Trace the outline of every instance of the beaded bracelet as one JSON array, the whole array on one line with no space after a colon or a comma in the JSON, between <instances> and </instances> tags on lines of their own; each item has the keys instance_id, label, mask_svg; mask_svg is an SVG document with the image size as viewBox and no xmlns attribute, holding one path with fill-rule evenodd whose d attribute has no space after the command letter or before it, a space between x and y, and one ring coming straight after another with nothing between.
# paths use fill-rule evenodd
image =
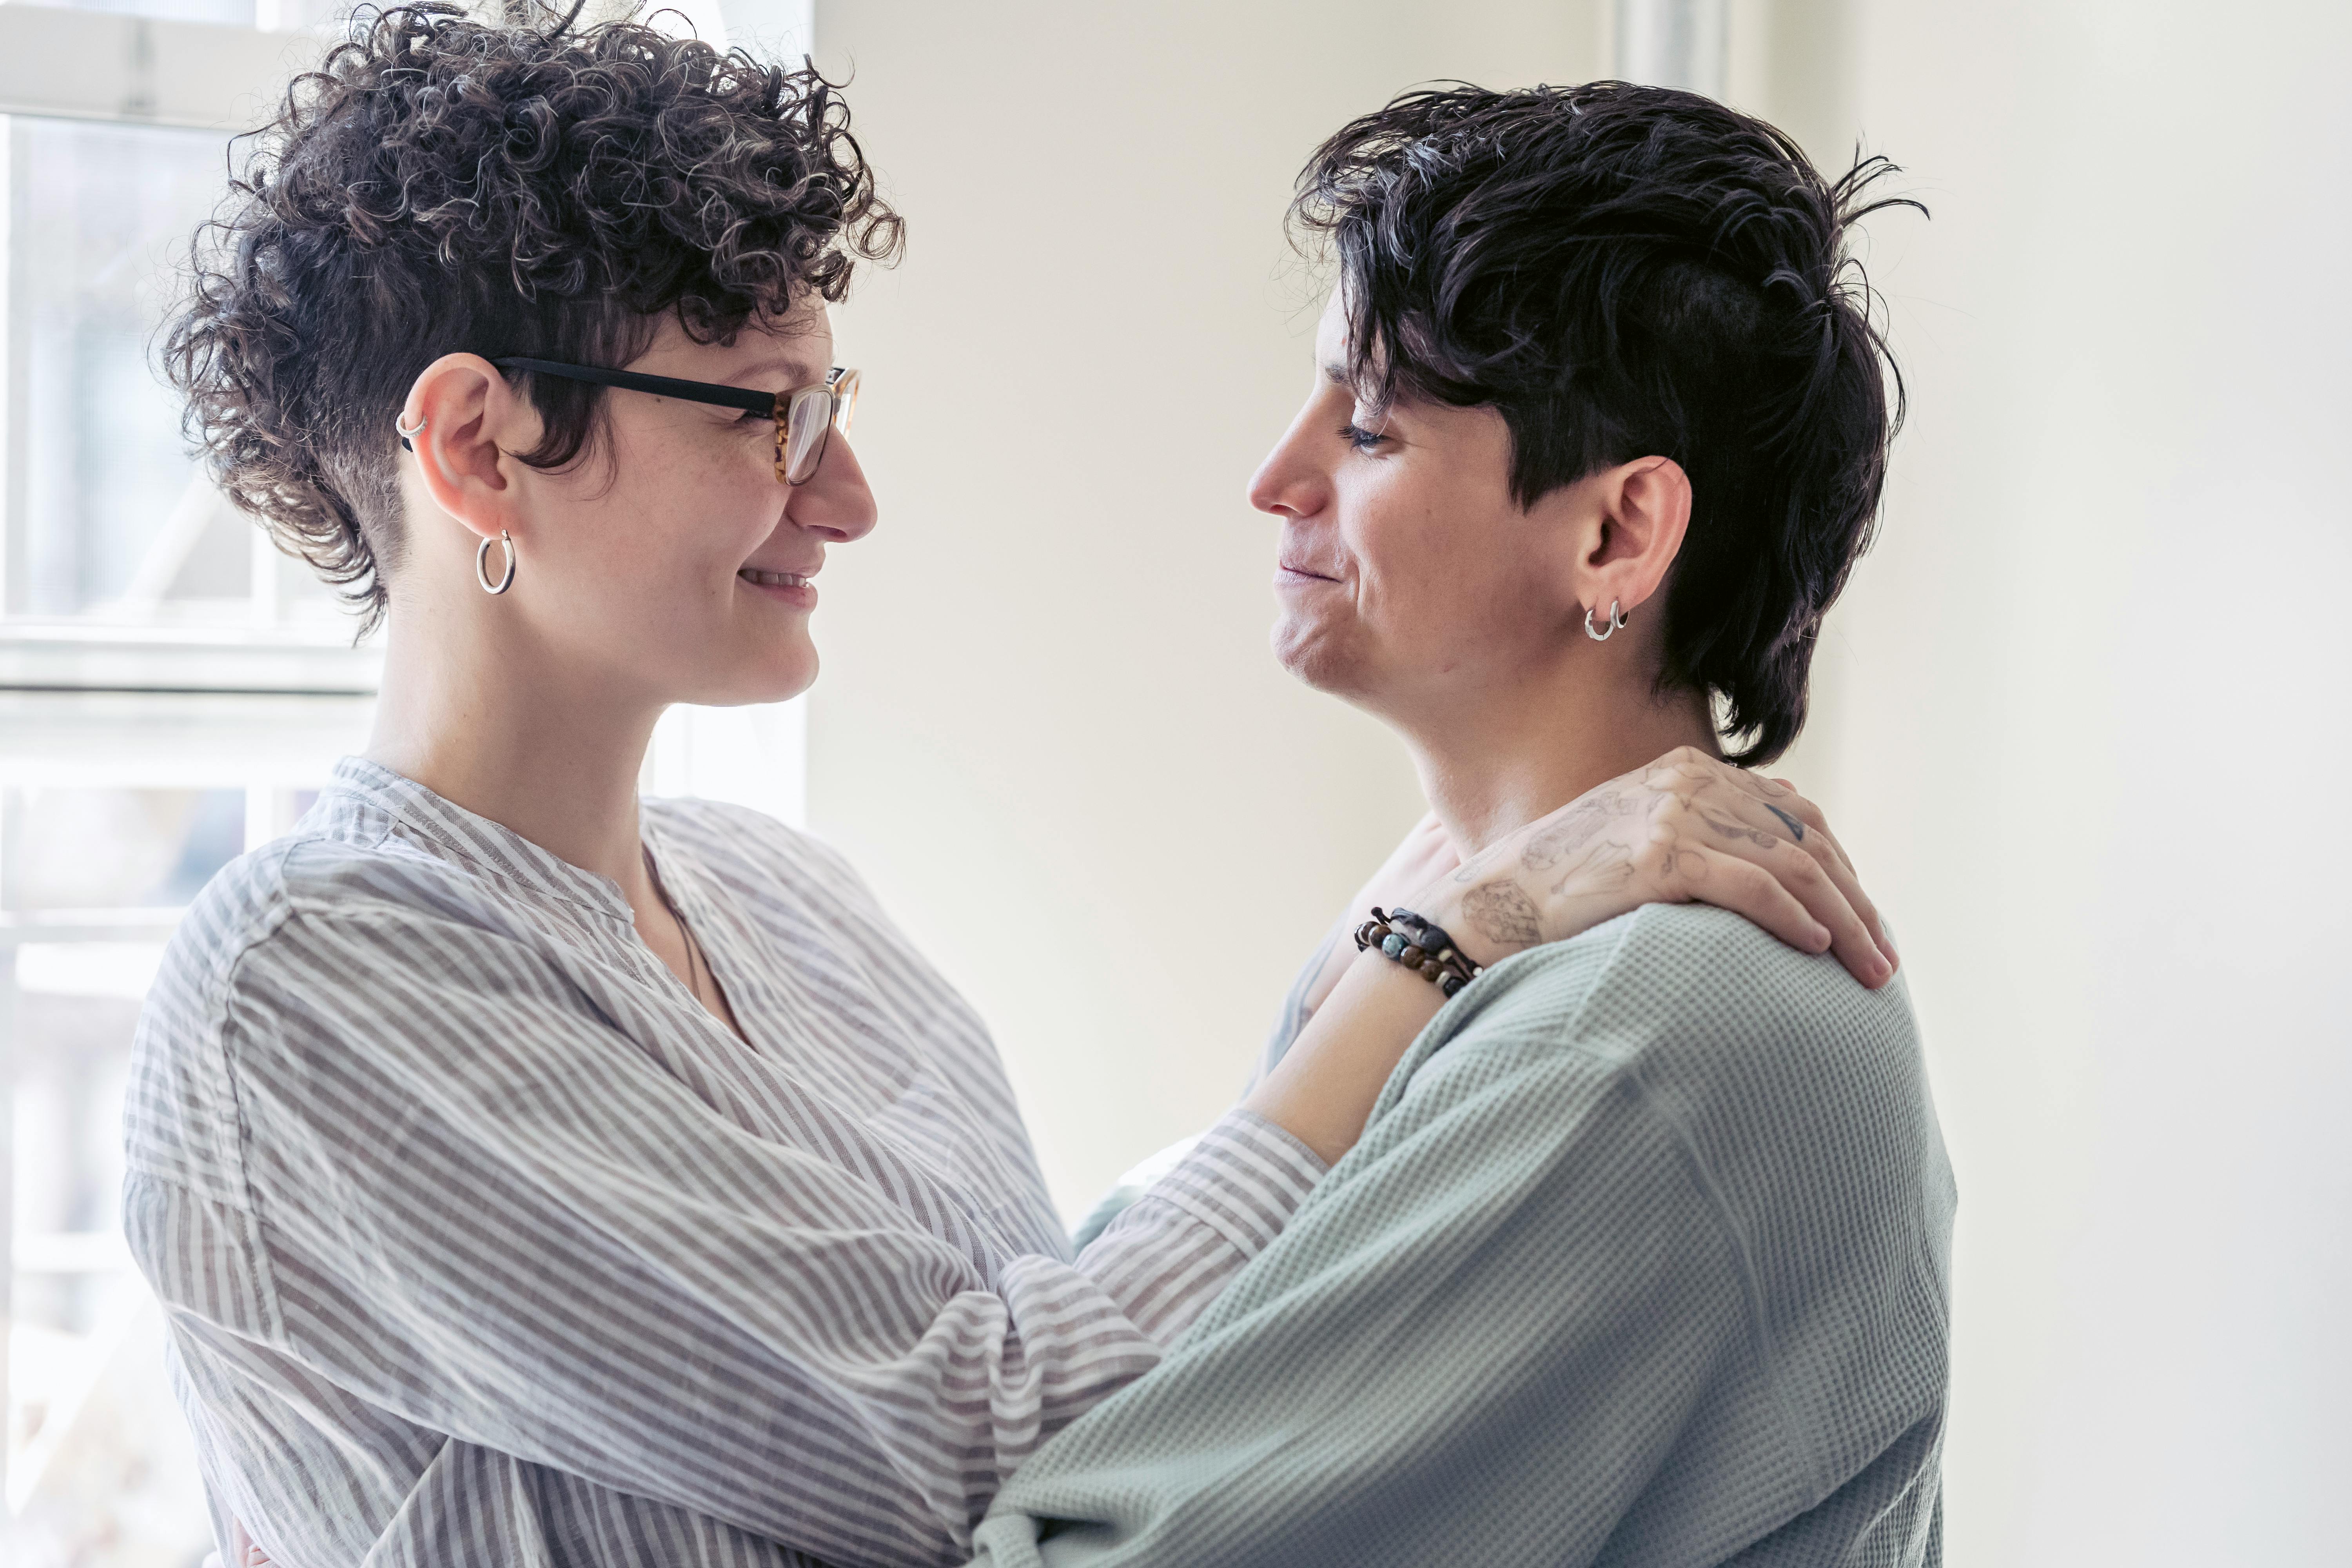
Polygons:
<instances>
[{"instance_id":1,"label":"beaded bracelet","mask_svg":"<svg viewBox=\"0 0 2352 1568\"><path fill-rule=\"evenodd\" d=\"M1355 932L1358 951L1376 946L1384 955L1437 985L1443 996L1450 998L1481 973L1484 968L1469 960L1443 929L1404 908L1388 913L1374 906L1370 918Z\"/></svg>"}]
</instances>

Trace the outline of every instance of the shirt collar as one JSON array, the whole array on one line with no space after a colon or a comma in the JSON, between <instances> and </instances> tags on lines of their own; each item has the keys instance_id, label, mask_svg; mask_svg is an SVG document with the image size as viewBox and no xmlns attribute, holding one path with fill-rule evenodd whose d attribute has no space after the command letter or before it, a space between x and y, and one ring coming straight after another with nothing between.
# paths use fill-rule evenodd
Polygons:
<instances>
[{"instance_id":1,"label":"shirt collar","mask_svg":"<svg viewBox=\"0 0 2352 1568\"><path fill-rule=\"evenodd\" d=\"M346 756L336 764L329 788L370 802L394 817L397 824L471 868L530 890L628 921L635 914L616 882L572 864L499 823L465 809L407 776L362 757Z\"/></svg>"}]
</instances>

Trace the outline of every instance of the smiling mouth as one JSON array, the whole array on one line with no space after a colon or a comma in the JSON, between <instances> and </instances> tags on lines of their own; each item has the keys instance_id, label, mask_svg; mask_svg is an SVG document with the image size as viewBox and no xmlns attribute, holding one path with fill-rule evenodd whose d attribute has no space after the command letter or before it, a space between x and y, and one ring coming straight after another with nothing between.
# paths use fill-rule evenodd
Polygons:
<instances>
[{"instance_id":1,"label":"smiling mouth","mask_svg":"<svg viewBox=\"0 0 2352 1568\"><path fill-rule=\"evenodd\" d=\"M802 574L769 571L746 567L739 570L739 577L760 585L787 587L804 587L810 584L810 575Z\"/></svg>"}]
</instances>

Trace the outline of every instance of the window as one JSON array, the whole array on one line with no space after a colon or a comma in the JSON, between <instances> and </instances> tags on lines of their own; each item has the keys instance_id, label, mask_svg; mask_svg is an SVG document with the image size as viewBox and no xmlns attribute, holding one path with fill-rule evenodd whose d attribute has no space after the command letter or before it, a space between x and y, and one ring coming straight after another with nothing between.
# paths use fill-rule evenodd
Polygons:
<instances>
[{"instance_id":1,"label":"window","mask_svg":"<svg viewBox=\"0 0 2352 1568\"><path fill-rule=\"evenodd\" d=\"M23 1567L193 1564L212 1544L192 1446L164 1379L164 1326L120 1237L121 1102L137 1010L173 926L196 889L229 860L289 828L341 756L364 746L382 659L322 587L222 499L184 447L176 400L153 374L151 350L181 247L220 194L229 131L257 120L288 73L319 48L317 0L100 0L57 5L0 2L0 1077L10 1142L0 1237L5 1258L5 1486L15 1562ZM645 768L646 792L733 798L795 822L802 816L802 711L792 704L763 710L679 710L665 719ZM808 34L805 5L769 3L734 16L738 36L796 56ZM716 7L698 3L672 16L709 38L721 26Z\"/></svg>"}]
</instances>

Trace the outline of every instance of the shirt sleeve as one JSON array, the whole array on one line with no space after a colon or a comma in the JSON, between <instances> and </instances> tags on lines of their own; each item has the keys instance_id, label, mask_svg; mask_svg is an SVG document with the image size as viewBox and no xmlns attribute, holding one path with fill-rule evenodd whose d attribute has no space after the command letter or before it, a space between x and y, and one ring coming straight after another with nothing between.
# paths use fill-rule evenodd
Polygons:
<instances>
[{"instance_id":1,"label":"shirt sleeve","mask_svg":"<svg viewBox=\"0 0 2352 1568\"><path fill-rule=\"evenodd\" d=\"M534 954L470 923L362 910L297 914L240 962L222 1029L247 1149L247 1179L281 1350L341 1390L424 1428L699 1512L826 1560L898 1565L962 1562L991 1497L1045 1437L1159 1362L1162 1343L1275 1236L1322 1170L1312 1153L1253 1115L1231 1115L1115 1229L1077 1260L1001 1255L916 1220L921 1208L950 1209L951 1194L891 1191L859 1173L853 1155L755 1135L682 1083L677 1068L615 1029ZM182 1312L204 1294L164 1237L142 1260Z\"/></svg>"},{"instance_id":2,"label":"shirt sleeve","mask_svg":"<svg viewBox=\"0 0 2352 1568\"><path fill-rule=\"evenodd\" d=\"M1195 1140L1180 1161L1108 1225L1081 1255L1077 1263L1121 1303L1130 1321L1162 1347L1174 1342L1223 1288L1236 1269L1272 1242L1327 1169L1321 1158L1283 1129L1249 1110L1235 1109Z\"/></svg>"}]
</instances>

